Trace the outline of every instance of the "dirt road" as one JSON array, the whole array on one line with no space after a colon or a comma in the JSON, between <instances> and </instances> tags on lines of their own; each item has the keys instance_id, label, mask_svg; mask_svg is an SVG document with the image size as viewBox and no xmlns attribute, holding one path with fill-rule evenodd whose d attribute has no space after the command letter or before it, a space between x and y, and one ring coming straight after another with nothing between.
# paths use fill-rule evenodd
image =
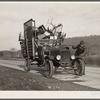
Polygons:
<instances>
[{"instance_id":1,"label":"dirt road","mask_svg":"<svg viewBox=\"0 0 100 100\"><path fill-rule=\"evenodd\" d=\"M74 74L73 70L69 69L62 71L62 69L59 69L57 73L54 74L53 79L54 81L55 79L63 81L63 83L65 82L66 84L66 82L70 84L70 83L78 86L81 87L83 86L84 89L84 86L88 87L87 91L88 90L90 89L90 91L92 87L94 91L97 89L99 90L100 88L100 68L92 67L87 67L86 65L86 75L82 76L78 76L74 75ZM23 61L19 61L5 60L0 60L0 65L3 66L10 68L16 69L19 70L24 71L23 68L24 63ZM39 72L39 68L36 67L38 66L33 65L31 68L30 74L31 73L33 73L34 74L42 77ZM79 90L81 90L80 88ZM63 88L63 85L62 86Z\"/></svg>"}]
</instances>

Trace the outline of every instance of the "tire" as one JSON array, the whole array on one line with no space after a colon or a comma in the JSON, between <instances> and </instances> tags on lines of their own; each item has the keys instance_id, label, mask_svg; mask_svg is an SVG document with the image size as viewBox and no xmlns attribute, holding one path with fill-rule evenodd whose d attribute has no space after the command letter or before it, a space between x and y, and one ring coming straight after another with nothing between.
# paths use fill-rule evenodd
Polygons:
<instances>
[{"instance_id":1,"label":"tire","mask_svg":"<svg viewBox=\"0 0 100 100\"><path fill-rule=\"evenodd\" d=\"M40 72L43 76L48 78L52 78L52 77L54 73L54 66L52 61L50 60L46 60L45 64L44 68L45 66L45 70Z\"/></svg>"},{"instance_id":2,"label":"tire","mask_svg":"<svg viewBox=\"0 0 100 100\"><path fill-rule=\"evenodd\" d=\"M28 59L29 60L25 60L25 65L24 69L26 72L30 71L31 63L32 62Z\"/></svg>"},{"instance_id":3,"label":"tire","mask_svg":"<svg viewBox=\"0 0 100 100\"><path fill-rule=\"evenodd\" d=\"M74 62L76 63L74 63L77 69L74 69L75 74L78 75L85 75L85 64L83 60L79 59Z\"/></svg>"}]
</instances>

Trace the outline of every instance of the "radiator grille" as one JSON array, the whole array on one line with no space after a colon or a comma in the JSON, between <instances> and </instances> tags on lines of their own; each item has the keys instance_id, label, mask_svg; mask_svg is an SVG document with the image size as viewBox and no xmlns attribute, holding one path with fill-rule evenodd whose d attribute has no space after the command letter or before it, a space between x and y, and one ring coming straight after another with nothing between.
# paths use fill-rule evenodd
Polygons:
<instances>
[{"instance_id":1,"label":"radiator grille","mask_svg":"<svg viewBox=\"0 0 100 100\"><path fill-rule=\"evenodd\" d=\"M66 63L70 62L70 51L68 50L64 51L61 51L61 62L68 62Z\"/></svg>"}]
</instances>

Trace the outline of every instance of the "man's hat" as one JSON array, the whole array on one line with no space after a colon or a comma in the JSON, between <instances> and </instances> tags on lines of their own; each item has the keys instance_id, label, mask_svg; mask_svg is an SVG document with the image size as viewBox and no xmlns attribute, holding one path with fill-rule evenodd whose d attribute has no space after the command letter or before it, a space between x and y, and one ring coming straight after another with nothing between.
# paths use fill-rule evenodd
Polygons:
<instances>
[{"instance_id":1,"label":"man's hat","mask_svg":"<svg viewBox=\"0 0 100 100\"><path fill-rule=\"evenodd\" d=\"M85 42L83 40L79 43L81 44L85 44Z\"/></svg>"}]
</instances>

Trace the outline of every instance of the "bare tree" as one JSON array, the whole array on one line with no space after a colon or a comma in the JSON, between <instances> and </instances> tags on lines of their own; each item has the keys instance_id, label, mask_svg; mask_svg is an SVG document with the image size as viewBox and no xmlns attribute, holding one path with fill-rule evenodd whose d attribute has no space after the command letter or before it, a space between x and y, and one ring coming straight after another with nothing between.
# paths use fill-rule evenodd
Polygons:
<instances>
[{"instance_id":1,"label":"bare tree","mask_svg":"<svg viewBox=\"0 0 100 100\"><path fill-rule=\"evenodd\" d=\"M11 57L15 57L16 56L15 52L18 50L16 48L12 48L10 49L11 53Z\"/></svg>"},{"instance_id":2,"label":"bare tree","mask_svg":"<svg viewBox=\"0 0 100 100\"><path fill-rule=\"evenodd\" d=\"M16 52L18 50L15 48L11 48L10 51L12 52Z\"/></svg>"}]
</instances>

